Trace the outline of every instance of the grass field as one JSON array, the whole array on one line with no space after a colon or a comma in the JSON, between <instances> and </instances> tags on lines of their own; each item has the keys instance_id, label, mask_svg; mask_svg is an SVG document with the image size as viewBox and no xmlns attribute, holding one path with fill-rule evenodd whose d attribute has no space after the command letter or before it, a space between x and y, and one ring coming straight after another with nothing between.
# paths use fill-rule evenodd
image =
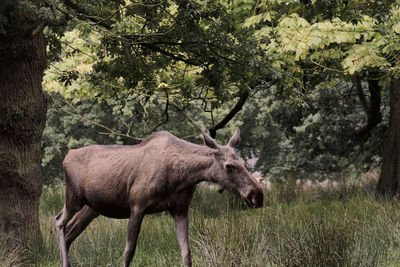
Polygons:
<instances>
[{"instance_id":1,"label":"grass field","mask_svg":"<svg viewBox=\"0 0 400 267\"><path fill-rule=\"evenodd\" d=\"M285 186L275 187L271 190L265 192L265 206L260 209L247 209L241 200L225 192L221 194L204 186L198 188L190 209L190 239L194 266L400 266L400 206L398 201L377 199L373 192L373 186L369 184L361 186L351 186L331 188L317 188L301 191ZM99 217L91 223L84 233L73 244L70 251L70 258L73 266L122 266L127 221L110 219ZM138 247L131 266L181 266L179 246L176 240L173 219L167 213L146 216L139 237ZM44 247L31 249L37 259L33 266L59 266L58 246L53 219L63 205L63 186L45 187L41 200L40 215L42 233L44 238ZM0 261L6 263L11 256L0 249Z\"/></svg>"}]
</instances>

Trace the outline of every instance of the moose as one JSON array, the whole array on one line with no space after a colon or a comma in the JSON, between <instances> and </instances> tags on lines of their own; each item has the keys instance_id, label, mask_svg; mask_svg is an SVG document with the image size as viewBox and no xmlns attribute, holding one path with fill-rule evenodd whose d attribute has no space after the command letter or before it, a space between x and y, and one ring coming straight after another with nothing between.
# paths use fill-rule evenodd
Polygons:
<instances>
[{"instance_id":1,"label":"moose","mask_svg":"<svg viewBox=\"0 0 400 267\"><path fill-rule=\"evenodd\" d=\"M134 254L137 240L143 217L147 214L168 211L174 218L177 239L180 247L184 267L192 265L188 234L188 209L197 184L203 181L207 181L218 184L222 188L241 196L250 208L254 208L263 206L263 191L257 180L246 170L244 161L235 154L234 147L240 142L240 132L238 127L226 146L220 146L202 129L202 134L206 146L194 144L178 138L170 133L165 131L155 133L137 145L93 145L69 151L63 162L63 167L65 182L65 201L64 206L60 213L55 217L56 227L58 235L62 266L70 266L68 251L71 244L84 230L94 218L101 215L113 218L128 219L127 235L124 254L124 266L129 266Z\"/></svg>"}]
</instances>

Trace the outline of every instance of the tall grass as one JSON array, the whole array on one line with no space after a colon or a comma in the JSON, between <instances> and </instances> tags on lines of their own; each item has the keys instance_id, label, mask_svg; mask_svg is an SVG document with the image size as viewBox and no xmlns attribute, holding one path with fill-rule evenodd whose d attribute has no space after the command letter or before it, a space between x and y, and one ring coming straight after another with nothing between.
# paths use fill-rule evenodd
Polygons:
<instances>
[{"instance_id":1,"label":"tall grass","mask_svg":"<svg viewBox=\"0 0 400 267\"><path fill-rule=\"evenodd\" d=\"M258 209L247 209L241 200L227 193L219 194L215 190L202 186L198 188L190 210L190 239L194 266L400 266L400 209L399 202L376 198L372 192L372 186L347 186L332 188L318 188L302 191L281 186L265 192L265 207ZM92 222L73 244L70 250L70 258L73 266L122 266L127 221L99 217ZM179 248L175 235L173 219L166 213L146 216L139 237L138 247L131 266L182 266ZM44 247L32 249L37 258L33 266L55 266L59 264L58 244L53 219L63 205L63 186L45 188L41 199L40 218L44 243ZM4 258L0 247L0 261Z\"/></svg>"}]
</instances>

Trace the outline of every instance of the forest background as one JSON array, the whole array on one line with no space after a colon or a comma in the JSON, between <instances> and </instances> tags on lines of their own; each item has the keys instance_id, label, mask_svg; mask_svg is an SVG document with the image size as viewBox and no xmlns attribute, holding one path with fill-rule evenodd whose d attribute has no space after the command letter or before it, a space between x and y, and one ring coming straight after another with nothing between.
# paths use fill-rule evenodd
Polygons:
<instances>
[{"instance_id":1,"label":"forest background","mask_svg":"<svg viewBox=\"0 0 400 267\"><path fill-rule=\"evenodd\" d=\"M298 178L327 179L354 178L364 172L381 166L384 145L389 122L389 99L391 83L397 72L397 52L399 25L399 10L394 1L225 1L175 3L171 2L137 3L110 3L104 1L100 6L104 13L113 12L107 27L101 22L76 20L75 28L59 36L49 27L45 31L51 41L49 54L55 57L46 71L43 84L49 104L46 128L44 133L42 165L46 184L62 179L61 162L68 150L95 143L135 144L157 130L167 130L189 141L200 142L198 130L204 128L220 141L226 140L236 126L241 128L242 140L239 150L243 157L259 159L253 169L261 172L263 177L276 181L283 180L292 169ZM85 8L89 12L98 6L92 4Z\"/></svg>"}]
</instances>

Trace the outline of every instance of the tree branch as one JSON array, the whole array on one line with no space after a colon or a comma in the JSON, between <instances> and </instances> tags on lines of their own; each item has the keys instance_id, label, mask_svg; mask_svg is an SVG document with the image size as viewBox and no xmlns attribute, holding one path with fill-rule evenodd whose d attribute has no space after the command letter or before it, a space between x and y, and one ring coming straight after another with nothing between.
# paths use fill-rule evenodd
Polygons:
<instances>
[{"instance_id":1,"label":"tree branch","mask_svg":"<svg viewBox=\"0 0 400 267\"><path fill-rule=\"evenodd\" d=\"M366 114L370 113L369 112L369 108L368 103L363 90L362 85L361 78L357 76L355 79L355 84L360 102Z\"/></svg>"},{"instance_id":2,"label":"tree branch","mask_svg":"<svg viewBox=\"0 0 400 267\"><path fill-rule=\"evenodd\" d=\"M155 126L149 133L153 133L156 130L161 126L169 122L169 102L169 96L167 88L165 88L166 100L165 109L162 115L163 117L165 114L165 120L164 120Z\"/></svg>"},{"instance_id":3,"label":"tree branch","mask_svg":"<svg viewBox=\"0 0 400 267\"><path fill-rule=\"evenodd\" d=\"M182 109L177 106L173 101L172 103L174 107L175 107L177 111L181 113L190 123L194 128L198 130L199 134L201 132L202 128Z\"/></svg>"},{"instance_id":4,"label":"tree branch","mask_svg":"<svg viewBox=\"0 0 400 267\"><path fill-rule=\"evenodd\" d=\"M158 41L154 43L150 43L138 42L137 45L142 47L162 54L175 60L183 62L190 65L198 66L203 65L202 62L197 62L194 60L186 58L181 55L176 55L161 48L155 44L160 44L163 42ZM113 29L111 25L101 18L89 14L85 9L74 3L70 0L64 0L63 3L69 8L73 10L92 22L110 31ZM123 39L128 40L132 39L132 36L117 33L120 34L119 38ZM169 45L166 41L165 44ZM117 18L118 20L118 13ZM177 44L170 44L175 45Z\"/></svg>"},{"instance_id":5,"label":"tree branch","mask_svg":"<svg viewBox=\"0 0 400 267\"><path fill-rule=\"evenodd\" d=\"M363 137L367 135L372 129L382 121L381 110L380 112L381 96L381 87L379 84L377 79L368 79L368 88L370 95L369 105L363 93L360 80L356 85L358 90L360 101L363 107L366 112L367 118L367 124L356 132L356 137Z\"/></svg>"},{"instance_id":6,"label":"tree branch","mask_svg":"<svg viewBox=\"0 0 400 267\"><path fill-rule=\"evenodd\" d=\"M107 29L107 30L111 30L113 28L101 18L88 14L87 10L86 10L78 5L77 5L70 0L63 0L64 5L71 9L93 22Z\"/></svg>"},{"instance_id":7,"label":"tree branch","mask_svg":"<svg viewBox=\"0 0 400 267\"><path fill-rule=\"evenodd\" d=\"M220 122L209 129L210 135L214 139L216 135L216 131L223 128L242 108L249 96L249 93L246 89L244 92L243 90L238 101L236 104L232 109Z\"/></svg>"},{"instance_id":8,"label":"tree branch","mask_svg":"<svg viewBox=\"0 0 400 267\"><path fill-rule=\"evenodd\" d=\"M142 43L138 45L160 53L178 61L180 61L188 64L190 65L199 66L203 65L199 62L196 62L193 60L182 57L184 56L179 55L175 55L167 51L162 49L155 45L151 43Z\"/></svg>"}]
</instances>

